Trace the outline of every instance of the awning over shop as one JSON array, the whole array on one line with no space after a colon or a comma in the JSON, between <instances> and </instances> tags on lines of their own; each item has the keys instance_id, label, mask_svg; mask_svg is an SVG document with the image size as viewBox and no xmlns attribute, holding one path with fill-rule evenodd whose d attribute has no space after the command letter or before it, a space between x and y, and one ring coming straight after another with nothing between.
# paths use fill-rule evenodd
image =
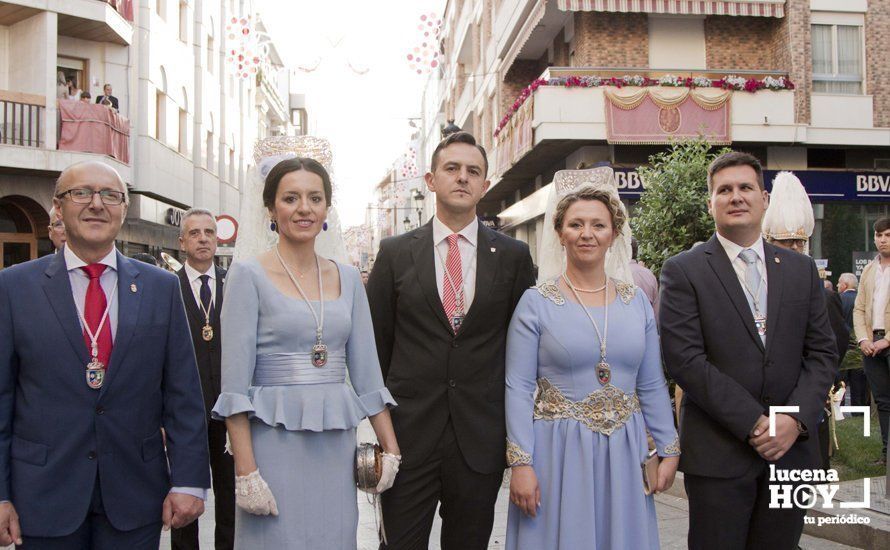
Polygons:
<instances>
[{"instance_id":1,"label":"awning over shop","mask_svg":"<svg viewBox=\"0 0 890 550\"><path fill-rule=\"evenodd\" d=\"M720 15L741 16L784 17L784 8L785 0L557 0L557 5L560 10L567 11L585 11L631 13L645 13L687 15Z\"/></svg>"}]
</instances>

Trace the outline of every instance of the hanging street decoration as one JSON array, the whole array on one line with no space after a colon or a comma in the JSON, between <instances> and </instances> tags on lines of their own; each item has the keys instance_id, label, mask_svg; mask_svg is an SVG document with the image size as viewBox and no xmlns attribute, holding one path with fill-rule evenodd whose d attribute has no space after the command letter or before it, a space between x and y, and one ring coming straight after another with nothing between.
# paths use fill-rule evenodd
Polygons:
<instances>
[{"instance_id":1,"label":"hanging street decoration","mask_svg":"<svg viewBox=\"0 0 890 550\"><path fill-rule=\"evenodd\" d=\"M434 13L434 11L420 16L416 29L416 43L406 55L409 68L418 75L427 74L438 67L441 62L439 44L442 22L441 18Z\"/></svg>"},{"instance_id":2,"label":"hanging street decoration","mask_svg":"<svg viewBox=\"0 0 890 550\"><path fill-rule=\"evenodd\" d=\"M239 17L234 16L229 19L226 26L227 50L227 62L232 73L238 78L245 80L254 76L260 71L266 69L269 62L269 46L271 39L267 34L257 30L254 26L251 15Z\"/></svg>"},{"instance_id":3,"label":"hanging street decoration","mask_svg":"<svg viewBox=\"0 0 890 550\"><path fill-rule=\"evenodd\" d=\"M409 146L406 152L402 156L399 168L399 180L409 180L418 177L419 173L417 165L417 152L413 146Z\"/></svg>"}]
</instances>

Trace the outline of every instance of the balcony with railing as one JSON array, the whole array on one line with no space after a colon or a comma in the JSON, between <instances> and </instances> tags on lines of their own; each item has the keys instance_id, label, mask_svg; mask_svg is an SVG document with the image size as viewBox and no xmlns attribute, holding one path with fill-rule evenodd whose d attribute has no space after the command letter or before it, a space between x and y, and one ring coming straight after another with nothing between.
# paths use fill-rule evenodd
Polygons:
<instances>
[{"instance_id":1,"label":"balcony with railing","mask_svg":"<svg viewBox=\"0 0 890 550\"><path fill-rule=\"evenodd\" d=\"M715 144L742 142L768 142L785 143L806 141L806 128L795 123L794 86L783 73L767 71L697 71L562 67L548 69L522 92L496 125L493 185L486 196L486 202L507 198L521 183L550 168L580 147L587 145L658 145L689 137L703 136Z\"/></svg>"},{"instance_id":2,"label":"balcony with railing","mask_svg":"<svg viewBox=\"0 0 890 550\"><path fill-rule=\"evenodd\" d=\"M106 106L90 103L62 99L53 101L49 110L45 96L15 91L0 90L0 168L45 172L58 172L74 162L99 158L113 165L126 177L130 170L129 135L130 125L129 120Z\"/></svg>"}]
</instances>

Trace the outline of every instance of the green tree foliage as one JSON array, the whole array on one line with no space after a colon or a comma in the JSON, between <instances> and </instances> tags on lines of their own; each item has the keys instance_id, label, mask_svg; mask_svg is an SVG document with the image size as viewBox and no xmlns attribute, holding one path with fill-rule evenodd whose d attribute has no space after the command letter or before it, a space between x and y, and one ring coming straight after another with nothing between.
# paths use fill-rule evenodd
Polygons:
<instances>
[{"instance_id":1,"label":"green tree foliage","mask_svg":"<svg viewBox=\"0 0 890 550\"><path fill-rule=\"evenodd\" d=\"M630 220L633 233L638 242L638 258L658 276L663 263L670 257L690 248L697 242L709 239L714 230L714 223L707 210L707 167L714 158L725 151L711 152L711 147L706 140L700 138L673 143L669 150L649 157L650 165L637 169L645 188L637 208L637 215Z\"/></svg>"}]
</instances>

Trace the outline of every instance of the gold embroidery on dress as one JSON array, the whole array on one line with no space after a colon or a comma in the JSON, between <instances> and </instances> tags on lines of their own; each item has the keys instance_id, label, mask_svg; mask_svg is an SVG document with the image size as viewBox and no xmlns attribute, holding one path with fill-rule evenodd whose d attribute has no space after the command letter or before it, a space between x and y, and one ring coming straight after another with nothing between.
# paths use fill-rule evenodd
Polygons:
<instances>
[{"instance_id":1,"label":"gold embroidery on dress","mask_svg":"<svg viewBox=\"0 0 890 550\"><path fill-rule=\"evenodd\" d=\"M508 466L529 465L533 462L530 454L524 451L515 443L507 439L506 454L506 458Z\"/></svg>"},{"instance_id":2,"label":"gold embroidery on dress","mask_svg":"<svg viewBox=\"0 0 890 550\"><path fill-rule=\"evenodd\" d=\"M625 304L629 304L633 297L635 293L636 288L634 284L618 281L614 281L618 295Z\"/></svg>"},{"instance_id":3,"label":"gold embroidery on dress","mask_svg":"<svg viewBox=\"0 0 890 550\"><path fill-rule=\"evenodd\" d=\"M681 454L679 443L679 438L677 435L671 444L667 445L664 449L664 454L667 456L676 456Z\"/></svg>"},{"instance_id":4,"label":"gold embroidery on dress","mask_svg":"<svg viewBox=\"0 0 890 550\"><path fill-rule=\"evenodd\" d=\"M640 410L639 400L635 393L628 395L615 386L609 384L591 393L580 401L570 401L560 390L545 378L538 378L537 383L538 392L534 405L534 420L572 419L582 423L591 430L608 436L625 425L633 413Z\"/></svg>"},{"instance_id":5,"label":"gold embroidery on dress","mask_svg":"<svg viewBox=\"0 0 890 550\"><path fill-rule=\"evenodd\" d=\"M556 280L542 282L536 286L538 292L557 305L565 305L565 299L556 283Z\"/></svg>"}]
</instances>

